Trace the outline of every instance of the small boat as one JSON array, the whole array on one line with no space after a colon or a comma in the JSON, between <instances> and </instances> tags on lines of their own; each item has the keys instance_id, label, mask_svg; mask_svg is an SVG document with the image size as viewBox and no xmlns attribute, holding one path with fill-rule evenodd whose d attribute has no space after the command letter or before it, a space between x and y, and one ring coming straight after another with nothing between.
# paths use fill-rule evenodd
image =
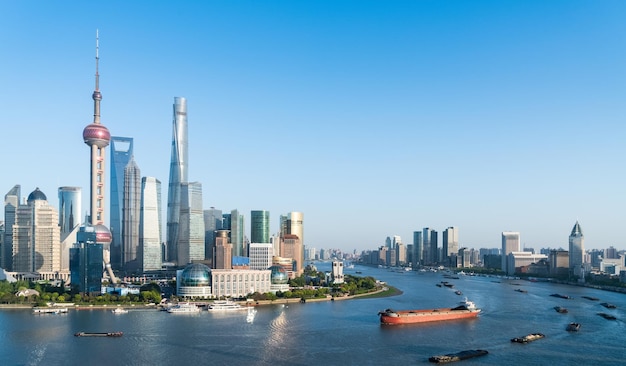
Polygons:
<instances>
[{"instance_id":1,"label":"small boat","mask_svg":"<svg viewBox=\"0 0 626 366\"><path fill-rule=\"evenodd\" d=\"M566 328L567 331L579 331L581 325L578 323L576 323L572 322L571 324L570 322Z\"/></svg>"},{"instance_id":2,"label":"small boat","mask_svg":"<svg viewBox=\"0 0 626 366\"><path fill-rule=\"evenodd\" d=\"M113 314L124 314L128 313L128 310L127 310L123 308L119 307L113 310L112 311Z\"/></svg>"},{"instance_id":3,"label":"small boat","mask_svg":"<svg viewBox=\"0 0 626 366\"><path fill-rule=\"evenodd\" d=\"M120 337L124 334L121 331L119 332L78 332L74 334L77 337Z\"/></svg>"},{"instance_id":4,"label":"small boat","mask_svg":"<svg viewBox=\"0 0 626 366\"><path fill-rule=\"evenodd\" d=\"M462 295L462 292L460 290L456 290L455 293L457 295Z\"/></svg>"},{"instance_id":5,"label":"small boat","mask_svg":"<svg viewBox=\"0 0 626 366\"><path fill-rule=\"evenodd\" d=\"M582 296L583 298L593 301L598 301L599 299L600 298L588 296Z\"/></svg>"},{"instance_id":6,"label":"small boat","mask_svg":"<svg viewBox=\"0 0 626 366\"><path fill-rule=\"evenodd\" d=\"M444 285L442 286L445 286L449 288L453 288L454 286L455 285L446 281L445 281L440 282Z\"/></svg>"},{"instance_id":7,"label":"small boat","mask_svg":"<svg viewBox=\"0 0 626 366\"><path fill-rule=\"evenodd\" d=\"M566 299L571 299L571 297L567 295L563 295L555 293L556 294L551 294L550 296Z\"/></svg>"},{"instance_id":8,"label":"small boat","mask_svg":"<svg viewBox=\"0 0 626 366\"><path fill-rule=\"evenodd\" d=\"M601 312L597 313L597 314L608 320L615 320L618 319L614 316L613 315Z\"/></svg>"},{"instance_id":9,"label":"small boat","mask_svg":"<svg viewBox=\"0 0 626 366\"><path fill-rule=\"evenodd\" d=\"M428 360L433 363L446 363L459 361L481 356L487 355L489 351L483 350L466 350L461 352L442 355L431 356Z\"/></svg>"},{"instance_id":10,"label":"small boat","mask_svg":"<svg viewBox=\"0 0 626 366\"><path fill-rule=\"evenodd\" d=\"M362 274L362 271L357 271L354 273L358 274Z\"/></svg>"},{"instance_id":11,"label":"small boat","mask_svg":"<svg viewBox=\"0 0 626 366\"><path fill-rule=\"evenodd\" d=\"M435 285L438 287L442 287L442 284L438 283Z\"/></svg>"},{"instance_id":12,"label":"small boat","mask_svg":"<svg viewBox=\"0 0 626 366\"><path fill-rule=\"evenodd\" d=\"M528 292L527 290L519 289L515 289L514 291L522 293L526 293Z\"/></svg>"},{"instance_id":13,"label":"small boat","mask_svg":"<svg viewBox=\"0 0 626 366\"><path fill-rule=\"evenodd\" d=\"M617 308L617 306L613 304L605 302L601 303L600 305L604 306L604 307L609 309L613 309Z\"/></svg>"},{"instance_id":14,"label":"small boat","mask_svg":"<svg viewBox=\"0 0 626 366\"><path fill-rule=\"evenodd\" d=\"M568 313L568 310L565 308L560 306L556 306L553 308L557 311L555 312L562 313Z\"/></svg>"},{"instance_id":15,"label":"small boat","mask_svg":"<svg viewBox=\"0 0 626 366\"><path fill-rule=\"evenodd\" d=\"M244 307L237 303L229 300L217 300L208 306L208 311L212 312L217 311L233 311L246 310L246 307Z\"/></svg>"},{"instance_id":16,"label":"small boat","mask_svg":"<svg viewBox=\"0 0 626 366\"><path fill-rule=\"evenodd\" d=\"M511 342L518 343L528 343L545 337L545 335L541 333L532 333L522 337L516 337L511 339Z\"/></svg>"},{"instance_id":17,"label":"small boat","mask_svg":"<svg viewBox=\"0 0 626 366\"><path fill-rule=\"evenodd\" d=\"M381 324L411 324L429 322L473 318L477 317L481 310L477 308L474 303L466 298L465 301L461 301L459 306L452 308L429 309L425 310L408 310L396 311L391 309L387 309L379 312L380 320Z\"/></svg>"}]
</instances>

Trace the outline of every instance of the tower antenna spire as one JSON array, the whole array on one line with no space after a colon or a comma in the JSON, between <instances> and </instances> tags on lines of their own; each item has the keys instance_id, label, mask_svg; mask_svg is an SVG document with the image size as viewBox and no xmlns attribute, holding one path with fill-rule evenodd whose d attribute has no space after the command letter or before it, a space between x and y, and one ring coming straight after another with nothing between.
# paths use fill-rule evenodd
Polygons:
<instances>
[{"instance_id":1,"label":"tower antenna spire","mask_svg":"<svg viewBox=\"0 0 626 366\"><path fill-rule=\"evenodd\" d=\"M102 96L99 90L99 32L100 31L96 30L96 54L95 58L96 62L95 85L95 89L93 93L92 97L94 101L94 119L93 124L100 124L100 103Z\"/></svg>"}]
</instances>

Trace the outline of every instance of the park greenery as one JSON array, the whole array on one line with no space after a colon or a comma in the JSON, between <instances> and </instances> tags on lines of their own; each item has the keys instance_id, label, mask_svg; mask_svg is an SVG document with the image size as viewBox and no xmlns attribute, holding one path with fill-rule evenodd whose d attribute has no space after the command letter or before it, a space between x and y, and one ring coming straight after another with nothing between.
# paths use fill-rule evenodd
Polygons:
<instances>
[{"instance_id":1,"label":"park greenery","mask_svg":"<svg viewBox=\"0 0 626 366\"><path fill-rule=\"evenodd\" d=\"M49 303L64 303L69 302L79 305L104 305L111 304L130 305L135 304L158 303L161 301L161 291L159 286L155 283L146 284L140 287L139 294L132 294L122 296L118 294L101 294L95 295L83 294L70 290L66 289L64 285L56 286L44 281L30 282L21 280L12 283L2 279L0 282L0 304L27 304L35 306L44 306ZM17 296L17 293L27 289L36 290L39 295L21 296Z\"/></svg>"}]
</instances>

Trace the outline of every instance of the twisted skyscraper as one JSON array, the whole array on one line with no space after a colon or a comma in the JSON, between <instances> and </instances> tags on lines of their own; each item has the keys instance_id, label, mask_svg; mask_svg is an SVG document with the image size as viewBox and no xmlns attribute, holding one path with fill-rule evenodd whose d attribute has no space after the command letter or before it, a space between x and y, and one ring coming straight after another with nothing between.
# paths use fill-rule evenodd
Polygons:
<instances>
[{"instance_id":1,"label":"twisted skyscraper","mask_svg":"<svg viewBox=\"0 0 626 366\"><path fill-rule=\"evenodd\" d=\"M178 263L178 257L179 227L180 222L181 202L181 183L188 183L188 142L187 112L186 99L181 97L175 97L173 108L173 131L168 192L167 215L167 249L168 261Z\"/></svg>"}]
</instances>

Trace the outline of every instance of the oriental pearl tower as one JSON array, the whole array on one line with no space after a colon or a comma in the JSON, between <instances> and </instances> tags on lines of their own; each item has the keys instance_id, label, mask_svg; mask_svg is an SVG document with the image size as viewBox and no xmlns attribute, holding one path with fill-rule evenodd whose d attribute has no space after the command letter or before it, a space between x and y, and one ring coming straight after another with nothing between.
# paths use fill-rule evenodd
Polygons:
<instances>
[{"instance_id":1,"label":"oriental pearl tower","mask_svg":"<svg viewBox=\"0 0 626 366\"><path fill-rule=\"evenodd\" d=\"M117 281L111 269L110 260L110 244L112 240L111 232L104 224L104 209L105 205L104 201L105 183L105 149L109 144L111 136L109 131L100 121L100 103L102 96L99 90L99 78L98 67L99 57L98 53L99 49L99 43L98 32L96 32L96 60L95 89L92 95L94 102L94 121L83 129L83 140L90 148L90 206L89 223L95 228L96 234L96 242L103 245L103 255L105 267L113 283Z\"/></svg>"}]
</instances>

